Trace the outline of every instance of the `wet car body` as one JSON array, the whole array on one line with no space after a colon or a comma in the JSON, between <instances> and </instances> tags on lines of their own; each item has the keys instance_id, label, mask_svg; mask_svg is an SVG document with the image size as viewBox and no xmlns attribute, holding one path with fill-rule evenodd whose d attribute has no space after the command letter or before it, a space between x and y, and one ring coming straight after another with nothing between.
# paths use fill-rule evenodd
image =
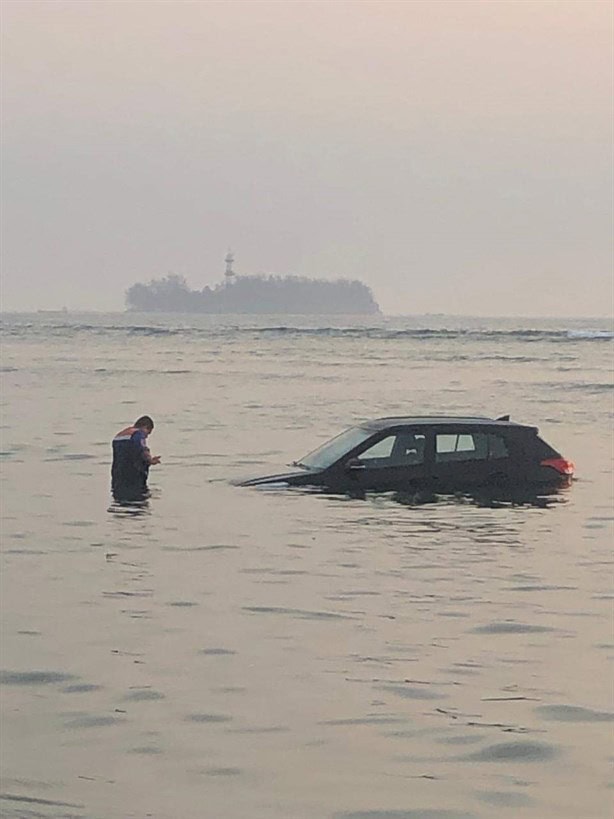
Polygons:
<instances>
[{"instance_id":1,"label":"wet car body","mask_svg":"<svg viewBox=\"0 0 614 819\"><path fill-rule=\"evenodd\" d=\"M541 438L536 427L512 422L507 415L501 418L433 416L373 418L345 431L296 462L286 471L239 481L242 486L286 485L291 486L319 486L331 491L414 491L453 492L485 487L543 487L569 484L573 476L574 465Z\"/></svg>"}]
</instances>

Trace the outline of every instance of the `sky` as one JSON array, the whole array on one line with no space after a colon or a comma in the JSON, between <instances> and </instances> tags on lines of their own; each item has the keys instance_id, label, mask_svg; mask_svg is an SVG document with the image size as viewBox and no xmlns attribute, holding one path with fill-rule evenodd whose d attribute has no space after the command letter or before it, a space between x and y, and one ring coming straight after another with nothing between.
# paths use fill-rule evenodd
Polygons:
<instances>
[{"instance_id":1,"label":"sky","mask_svg":"<svg viewBox=\"0 0 614 819\"><path fill-rule=\"evenodd\" d=\"M492 316L609 316L613 311L612 4L607 0L277 0L144 0L2 1L2 309L123 310L125 290L133 283L177 272L198 290L221 280L228 246L235 251L237 272L356 278L370 286L383 311L390 314L445 313Z\"/></svg>"}]
</instances>

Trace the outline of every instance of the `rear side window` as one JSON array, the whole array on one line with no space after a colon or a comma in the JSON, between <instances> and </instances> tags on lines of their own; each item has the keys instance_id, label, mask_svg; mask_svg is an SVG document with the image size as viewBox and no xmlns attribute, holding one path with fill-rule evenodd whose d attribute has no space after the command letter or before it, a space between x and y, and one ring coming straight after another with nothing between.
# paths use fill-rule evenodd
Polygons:
<instances>
[{"instance_id":1,"label":"rear side window","mask_svg":"<svg viewBox=\"0 0 614 819\"><path fill-rule=\"evenodd\" d=\"M504 438L499 435L493 434L488 434L488 456L490 460L508 457L508 449Z\"/></svg>"},{"instance_id":2,"label":"rear side window","mask_svg":"<svg viewBox=\"0 0 614 819\"><path fill-rule=\"evenodd\" d=\"M444 433L436 435L436 462L440 463L469 461L474 460L490 460L508 457L508 450L504 439L500 435L474 432L472 433Z\"/></svg>"}]
</instances>

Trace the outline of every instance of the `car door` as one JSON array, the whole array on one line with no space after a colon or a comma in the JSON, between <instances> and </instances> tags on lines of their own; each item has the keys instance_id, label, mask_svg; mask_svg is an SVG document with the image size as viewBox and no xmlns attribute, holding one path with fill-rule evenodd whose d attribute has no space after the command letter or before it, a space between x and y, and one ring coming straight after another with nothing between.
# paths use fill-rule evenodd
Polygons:
<instances>
[{"instance_id":1,"label":"car door","mask_svg":"<svg viewBox=\"0 0 614 819\"><path fill-rule=\"evenodd\" d=\"M445 491L475 487L494 486L503 486L509 483L511 464L509 448L504 436L496 431L486 429L459 427L450 427L436 430L434 436L434 462L432 468L433 486L436 490Z\"/></svg>"},{"instance_id":2,"label":"car door","mask_svg":"<svg viewBox=\"0 0 614 819\"><path fill-rule=\"evenodd\" d=\"M423 485L427 475L427 438L424 430L404 428L384 433L377 440L368 442L364 447L355 452L345 465L348 487L379 491L396 490L409 490Z\"/></svg>"}]
</instances>

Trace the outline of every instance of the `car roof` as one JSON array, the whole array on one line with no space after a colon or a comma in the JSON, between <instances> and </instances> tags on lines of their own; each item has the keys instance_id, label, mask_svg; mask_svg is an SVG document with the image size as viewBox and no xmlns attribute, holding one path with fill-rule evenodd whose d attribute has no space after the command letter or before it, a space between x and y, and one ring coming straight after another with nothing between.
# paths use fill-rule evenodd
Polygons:
<instances>
[{"instance_id":1,"label":"car roof","mask_svg":"<svg viewBox=\"0 0 614 819\"><path fill-rule=\"evenodd\" d=\"M399 426L447 426L451 425L458 426L484 426L536 430L534 426L520 424L510 421L509 416L498 419L494 419L483 416L432 416L397 416L378 418L365 421L357 425L363 428L376 431Z\"/></svg>"}]
</instances>

